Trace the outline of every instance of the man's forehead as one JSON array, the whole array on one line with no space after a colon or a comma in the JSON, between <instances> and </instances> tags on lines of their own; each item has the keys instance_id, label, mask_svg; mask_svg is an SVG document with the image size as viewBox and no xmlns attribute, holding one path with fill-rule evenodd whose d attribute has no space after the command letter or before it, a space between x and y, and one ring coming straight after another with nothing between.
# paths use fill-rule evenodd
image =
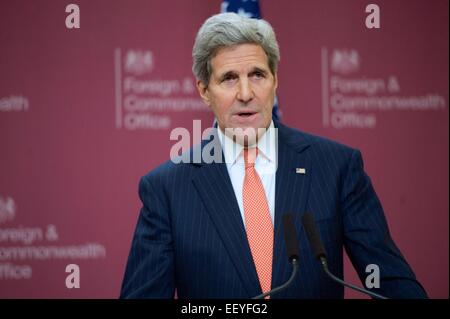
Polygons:
<instances>
[{"instance_id":1,"label":"man's forehead","mask_svg":"<svg viewBox=\"0 0 450 319\"><path fill-rule=\"evenodd\" d=\"M240 44L233 46L220 48L211 60L212 71L221 73L231 71L238 71L243 68L250 69L258 69L269 70L268 62L268 58L262 47L256 44Z\"/></svg>"}]
</instances>

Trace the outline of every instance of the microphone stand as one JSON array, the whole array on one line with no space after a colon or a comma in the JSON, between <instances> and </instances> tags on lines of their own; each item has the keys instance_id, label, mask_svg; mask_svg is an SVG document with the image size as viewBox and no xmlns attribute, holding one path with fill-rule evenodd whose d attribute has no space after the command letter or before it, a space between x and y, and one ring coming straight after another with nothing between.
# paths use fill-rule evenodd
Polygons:
<instances>
[{"instance_id":1,"label":"microphone stand","mask_svg":"<svg viewBox=\"0 0 450 319\"><path fill-rule=\"evenodd\" d=\"M269 295L271 295L280 291L284 289L291 284L295 277L296 277L298 271L299 263L298 265L298 261L296 258L292 258L291 263L293 267L292 273L290 277L287 282L286 282L282 285L271 290L267 292L254 297L251 299L262 299Z\"/></svg>"},{"instance_id":2,"label":"microphone stand","mask_svg":"<svg viewBox=\"0 0 450 319\"><path fill-rule=\"evenodd\" d=\"M341 284L349 288L353 289L362 293L367 294L375 298L380 299L387 299L389 298L383 296L359 287L355 285L346 282L340 279L330 272L328 266L326 258L324 256L320 256L319 258L323 268L326 274L332 279L340 284Z\"/></svg>"}]
</instances>

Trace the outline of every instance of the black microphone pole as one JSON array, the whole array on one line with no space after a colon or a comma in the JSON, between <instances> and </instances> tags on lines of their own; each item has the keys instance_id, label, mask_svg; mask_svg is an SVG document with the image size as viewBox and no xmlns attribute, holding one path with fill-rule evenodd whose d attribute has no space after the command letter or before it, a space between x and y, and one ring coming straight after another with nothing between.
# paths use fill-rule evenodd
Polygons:
<instances>
[{"instance_id":1,"label":"black microphone pole","mask_svg":"<svg viewBox=\"0 0 450 319\"><path fill-rule=\"evenodd\" d=\"M377 294L367 290L346 282L337 277L329 271L326 256L325 250L322 243L320 236L316 229L313 216L309 213L305 213L302 218L302 222L312 249L315 256L320 262L325 273L332 279L342 285L360 292L371 296L378 299L388 299L387 297Z\"/></svg>"},{"instance_id":2,"label":"black microphone pole","mask_svg":"<svg viewBox=\"0 0 450 319\"><path fill-rule=\"evenodd\" d=\"M284 234L286 246L287 253L289 260L292 265L293 269L290 278L284 284L273 289L267 292L252 298L253 299L262 299L267 296L272 295L288 287L294 280L298 272L299 262L299 255L298 242L294 225L291 214L283 214L283 222Z\"/></svg>"}]
</instances>

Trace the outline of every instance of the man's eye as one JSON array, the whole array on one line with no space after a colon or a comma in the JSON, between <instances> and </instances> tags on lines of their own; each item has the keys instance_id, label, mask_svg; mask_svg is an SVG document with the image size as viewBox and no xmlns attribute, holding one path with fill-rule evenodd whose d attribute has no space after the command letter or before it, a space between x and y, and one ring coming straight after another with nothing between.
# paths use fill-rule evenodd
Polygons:
<instances>
[{"instance_id":1,"label":"man's eye","mask_svg":"<svg viewBox=\"0 0 450 319\"><path fill-rule=\"evenodd\" d=\"M264 78L265 76L266 75L262 72L254 72L253 75L253 77L258 78Z\"/></svg>"},{"instance_id":2,"label":"man's eye","mask_svg":"<svg viewBox=\"0 0 450 319\"><path fill-rule=\"evenodd\" d=\"M228 82L233 80L237 77L230 75L223 77L222 82Z\"/></svg>"}]
</instances>

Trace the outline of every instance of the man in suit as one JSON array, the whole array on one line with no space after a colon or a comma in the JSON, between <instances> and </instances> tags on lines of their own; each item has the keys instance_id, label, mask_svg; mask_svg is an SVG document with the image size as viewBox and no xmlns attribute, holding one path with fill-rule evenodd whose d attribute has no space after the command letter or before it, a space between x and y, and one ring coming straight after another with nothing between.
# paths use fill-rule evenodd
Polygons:
<instances>
[{"instance_id":1,"label":"man in suit","mask_svg":"<svg viewBox=\"0 0 450 319\"><path fill-rule=\"evenodd\" d=\"M368 177L364 172L362 159L359 151L332 141L289 128L272 119L272 108L278 83L277 74L279 51L275 35L270 25L266 21L244 18L232 13L224 13L209 18L198 31L193 50L193 71L198 80L197 85L200 95L217 117L217 129L211 137L200 145L200 154L206 156L213 150L214 160L193 161L195 149L191 150L188 163L174 160L165 163L143 177L140 182L139 193L143 204L135 231L121 292L122 298L173 298L176 290L178 298L250 298L287 282L292 269L287 257L281 222L284 213L293 214L300 250L298 276L288 288L272 296L272 298L343 298L345 289L328 278L314 257L300 221L303 214L308 211L313 214L326 251L330 270L339 277L343 277L343 247L364 283L366 265L376 264L380 271L380 287L372 291L394 298L426 298L426 293L391 238L381 205Z\"/></svg>"}]
</instances>

